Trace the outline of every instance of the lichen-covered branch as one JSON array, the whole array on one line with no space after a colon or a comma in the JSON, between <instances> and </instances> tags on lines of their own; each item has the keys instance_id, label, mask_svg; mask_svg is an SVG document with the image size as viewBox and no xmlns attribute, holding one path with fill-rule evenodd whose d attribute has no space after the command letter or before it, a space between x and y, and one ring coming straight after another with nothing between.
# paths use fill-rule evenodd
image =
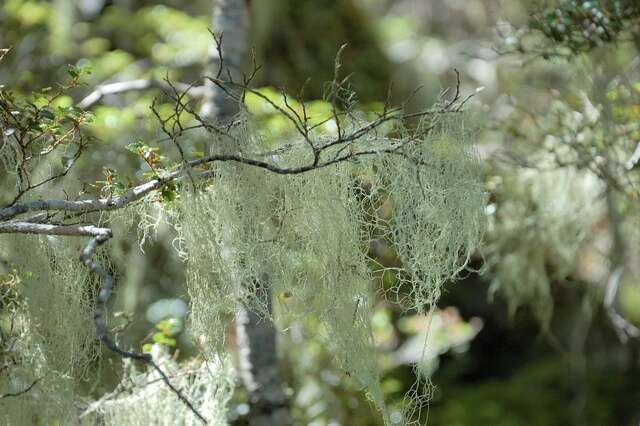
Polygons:
<instances>
[{"instance_id":1,"label":"lichen-covered branch","mask_svg":"<svg viewBox=\"0 0 640 426\"><path fill-rule=\"evenodd\" d=\"M14 205L0 209L0 220L8 220L24 213L35 211L44 212L49 211L80 212L85 213L101 211L117 210L128 206L154 191L182 176L184 172L180 170L168 174L164 176L136 186L127 191L123 195L104 199L91 199L74 201L64 200L37 200ZM400 144L391 144L387 149L357 151L323 161L317 164L311 163L295 167L282 167L266 161L234 155L213 155L190 161L186 164L191 168L217 162L233 162L264 169L277 174L286 175L293 175L305 173L345 161L353 160L358 157L389 153L399 153ZM202 173L203 178L210 177L209 173Z\"/></svg>"},{"instance_id":2,"label":"lichen-covered branch","mask_svg":"<svg viewBox=\"0 0 640 426\"><path fill-rule=\"evenodd\" d=\"M64 226L11 221L0 224L0 233L37 234L67 236L92 236L80 255L80 261L93 273L100 278L100 286L96 302L94 318L96 328L99 338L108 349L124 358L129 358L143 362L156 370L166 384L185 405L206 425L207 421L179 389L175 388L166 375L154 360L150 354L123 350L111 339L107 326L107 317L106 306L112 292L115 281L113 275L97 262L93 258L97 248L113 237L111 229L92 226Z\"/></svg>"},{"instance_id":3,"label":"lichen-covered branch","mask_svg":"<svg viewBox=\"0 0 640 426\"><path fill-rule=\"evenodd\" d=\"M469 98L461 99L459 77L453 96L445 96L432 108L408 113L404 106L392 109L387 102L373 119L355 110L356 98L349 86L349 77L340 76L340 55L336 59L334 80L328 84L327 100L331 106L329 117L310 117L301 90L294 103L284 91L281 104L249 86L259 69L256 64L248 75L240 72L245 43L245 0L224 0L217 2L214 20L214 43L205 88L166 81L140 80L101 86L81 102L80 108L89 108L106 95L159 87L175 106L169 117L152 107L164 135L177 147L180 159L153 172L155 176L114 196L84 199L47 199L46 188L61 181L71 167L42 181L31 181L28 161L45 160L27 155L43 140L48 153L78 137L77 159L86 146L79 127L83 123L85 111L77 111L68 139L41 133L31 134L28 127L9 114L0 118L3 155L16 156L18 162L6 160L18 177L17 197L0 208L0 233L90 237L80 257L82 264L101 279L94 317L98 337L105 346L122 357L137 360L153 368L172 392L199 418L205 421L183 393L175 387L149 354L123 350L111 339L107 325L107 304L114 286L114 276L93 258L98 248L112 238L111 228L100 227L102 212L124 209L138 203L155 203L166 190L182 190L187 177L198 199L198 181L214 180L222 204L244 209L246 201L257 192L273 195L259 206L266 209L268 202L285 203L282 194L292 190L300 206L308 198L320 197L327 205L344 207L346 211L324 211L325 205L317 205L296 221L300 223L312 217L323 223L340 221L338 236L350 226L358 227L348 188L353 182L349 163L366 159L389 178L393 192L398 194L395 239L406 261L407 281L411 286L414 308L434 301L441 281L465 267L469 252L462 263L453 260L446 268L423 260L462 254L461 248L475 238L479 227L476 215L482 202L475 193L473 159L466 146L466 135L455 134L451 142L439 133L440 117L459 113ZM243 247L231 261L242 265L228 276L237 284L227 307L235 309L241 373L251 405L250 423L254 425L286 425L292 422L278 369L275 328L271 320L271 290L278 282L275 259L256 265L261 256L253 252L257 239L273 245L273 250L285 249L282 240L259 227L290 213L246 209L243 218L236 217L222 228L252 228L250 246L231 231L226 234L211 221L224 213L208 211L202 233L208 245L218 232L231 252L236 245ZM366 272L352 276L339 305L333 304L334 290L323 288L326 310L316 311L334 337L338 363L366 388L377 407L384 411L368 335L359 335L357 330L342 331L342 320L354 324L357 318L366 331L367 322L362 284L368 281ZM259 132L252 133L241 107L247 94L254 95L269 105L292 126L294 135L266 153ZM319 258L336 256L344 241L339 238L322 250L316 246L325 237L308 228L288 231L293 240L305 239L309 253L319 249ZM183 148L182 138L198 128L210 136L207 153L199 158ZM334 281L355 274L351 267L361 261L355 232L350 241L353 259ZM455 217L470 234L463 237L448 227L450 206L457 206ZM445 222L433 224L415 214L427 208L438 212L427 217L444 217ZM343 353L351 344L368 353L366 362ZM434 245L416 250L413 240L417 232L421 241L432 241ZM208 271L202 276L212 281L206 289L211 296L217 271ZM203 94L202 109L197 113L193 93ZM338 131L329 134L321 128L331 121ZM188 202L185 190L175 204ZM284 181L278 174L293 182L287 191ZM435 189L425 188L421 180L426 179ZM34 110L35 118L47 110ZM317 192L314 197L306 193L310 188ZM424 276L435 277L425 285ZM435 235L433 229L442 230L443 235ZM235 273L250 264L255 266ZM213 262L205 262L211 270Z\"/></svg>"}]
</instances>

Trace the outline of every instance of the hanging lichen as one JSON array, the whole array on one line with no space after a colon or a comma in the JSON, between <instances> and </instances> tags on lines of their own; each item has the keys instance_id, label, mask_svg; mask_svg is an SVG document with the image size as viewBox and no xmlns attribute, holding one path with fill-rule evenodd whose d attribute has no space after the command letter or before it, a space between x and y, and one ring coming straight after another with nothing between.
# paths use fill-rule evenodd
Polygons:
<instances>
[{"instance_id":1,"label":"hanging lichen","mask_svg":"<svg viewBox=\"0 0 640 426\"><path fill-rule=\"evenodd\" d=\"M107 426L145 426L150 424L159 425L192 425L201 424L199 419L167 387L156 373L144 373L138 371L127 361L122 381L113 396L97 402L89 406L82 415L83 424L92 425L98 423ZM180 388L184 396L195 403L197 410L208 420L208 425L222 426L227 424L227 405L233 393L235 382L233 371L229 359L213 357L205 362L196 361L186 365L179 365L164 352L161 346L155 345L153 352L154 358L171 378L174 385Z\"/></svg>"},{"instance_id":2,"label":"hanging lichen","mask_svg":"<svg viewBox=\"0 0 640 426\"><path fill-rule=\"evenodd\" d=\"M478 160L475 153L470 129L465 129L464 121L455 122L450 118L439 118L436 122L426 121L420 125L432 127L431 136L428 140L409 144L402 157L390 156L382 158L382 174L388 185L386 192L393 205L393 213L390 236L403 262L403 273L397 274L400 279L391 292L397 292L408 283L412 289L407 301L409 307L420 310L427 306L433 306L439 298L442 285L447 281L454 279L466 267L482 236L484 224L483 207L485 203Z\"/></svg>"},{"instance_id":3,"label":"hanging lichen","mask_svg":"<svg viewBox=\"0 0 640 426\"><path fill-rule=\"evenodd\" d=\"M367 249L373 237L366 213L377 197L390 197L394 207L393 223L381 225L403 260L402 269L394 271L403 279L389 293L396 296L409 284L406 308L424 310L436 304L442 284L464 270L482 235L484 202L478 165L470 133L458 123L446 121L420 123L432 127L428 137L413 141L396 153L373 156L356 164L344 162L299 175L283 176L253 167L228 164L216 165L209 172L217 178L194 194L183 194L180 200L177 227L187 263L187 281L192 305L191 320L193 333L214 353L222 348L226 325L238 303L243 303L271 320L268 308L256 295L254 289L268 284L275 295L286 295L277 308L281 323L312 316L320 323L323 334L338 366L361 385L389 423L380 386L370 322L373 289ZM291 167L305 160L305 142L292 141L287 153L269 158L281 167ZM367 192L359 188L357 177L360 173L372 177L372 188ZM372 137L364 146L379 144L378 137ZM242 150L259 149L249 143ZM425 395L415 395L418 402Z\"/></svg>"},{"instance_id":4,"label":"hanging lichen","mask_svg":"<svg viewBox=\"0 0 640 426\"><path fill-rule=\"evenodd\" d=\"M20 157L20 152L18 144L11 138L4 136L5 132L10 135L14 130L6 129L0 125L0 171L1 175L0 184L0 201L4 202L9 201L2 198L7 197L14 192L15 188L19 181L20 175L17 171L18 160Z\"/></svg>"},{"instance_id":5,"label":"hanging lichen","mask_svg":"<svg viewBox=\"0 0 640 426\"><path fill-rule=\"evenodd\" d=\"M279 294L288 294L286 305L280 310L285 316L303 318L310 315L316 317L324 332L323 337L336 360L337 366L354 379L366 390L368 396L386 416L385 406L380 387L370 321L371 310L372 280L360 229L363 219L353 180L354 167L350 165L340 165L299 177L281 181L287 185L284 214L280 227L280 233L284 252L278 259L274 273L274 293Z\"/></svg>"},{"instance_id":6,"label":"hanging lichen","mask_svg":"<svg viewBox=\"0 0 640 426\"><path fill-rule=\"evenodd\" d=\"M491 206L489 243L486 249L494 277L491 288L491 292L499 292L507 300L512 315L521 306L530 306L538 320L546 327L549 323L552 313L551 285L553 281L564 280L574 267L577 256L588 235L588 230L602 211L603 202L600 196L601 186L593 175L570 168L542 171L532 170L504 176L497 187L497 203Z\"/></svg>"},{"instance_id":7,"label":"hanging lichen","mask_svg":"<svg viewBox=\"0 0 640 426\"><path fill-rule=\"evenodd\" d=\"M372 126L363 114L352 111L354 95L334 82L335 94L348 111L341 118L333 117L338 136L316 129L274 144L266 140L249 118L242 116L226 129L210 134L209 154L233 156L233 161L214 162L188 172L179 183L180 169L155 170L158 186L169 174L181 191L168 199L159 191L149 193L119 211L96 213L91 223L111 226L110 256L102 255L101 263L127 262L125 246L133 242L131 232L137 225L140 249L164 224L175 228L178 234L174 245L185 262L187 288L191 303L190 328L208 363L189 377L180 375L182 367L165 358L161 365L213 424L225 424L224 407L232 391L228 360L224 352L226 329L240 305L279 325L311 317L317 324L337 367L361 386L388 424L393 422L383 399L371 326L371 310L375 302L369 246L378 238L392 243L402 262L392 270L398 282L382 294L406 309L427 312L435 306L443 284L464 270L482 235L484 199L472 135L464 126L462 114L450 119L427 113L409 128L403 127L401 115L390 115L384 125ZM26 412L37 412L37 421L66 423L73 418L77 384L83 380L97 352L93 318L95 279L76 257L82 246L62 237L21 238L10 243L15 258L31 260L20 273L25 282L20 292L24 300L17 314L21 324L20 363L1 384L10 393L37 381L37 388L5 404L6 421L11 424L29 423ZM133 389L121 384L121 393L90 404L82 418L107 424L141 424L173 422L178 414L186 425L195 422L194 414L154 376L146 377L129 366L122 381L135 383ZM410 397L409 408L418 412L430 395L428 380L421 378ZM266 287L287 301L276 305L277 319L259 291ZM392 205L391 221L376 217L375 210L380 201ZM0 159L6 167L12 161L6 151Z\"/></svg>"},{"instance_id":8,"label":"hanging lichen","mask_svg":"<svg viewBox=\"0 0 640 426\"><path fill-rule=\"evenodd\" d=\"M88 272L73 256L75 245L66 245L56 238L22 237L2 238L11 250L10 259L17 264L20 259L30 258L30 262L19 269L21 296L24 302L15 313L16 331L19 335L14 349L19 360L10 374L4 375L0 391L14 393L24 389L32 383L36 383L28 393L1 402L3 406L2 415L7 412L6 424L27 424L36 419L49 422L73 419L73 406L78 384L88 379L87 372L98 355L98 347L93 320L93 292Z\"/></svg>"}]
</instances>

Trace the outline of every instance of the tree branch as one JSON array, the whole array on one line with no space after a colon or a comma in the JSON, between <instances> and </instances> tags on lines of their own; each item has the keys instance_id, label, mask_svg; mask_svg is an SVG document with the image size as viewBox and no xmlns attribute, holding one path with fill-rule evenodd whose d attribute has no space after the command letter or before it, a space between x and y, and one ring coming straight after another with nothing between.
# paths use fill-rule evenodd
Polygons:
<instances>
[{"instance_id":1,"label":"tree branch","mask_svg":"<svg viewBox=\"0 0 640 426\"><path fill-rule=\"evenodd\" d=\"M41 377L32 382L28 387L20 391L11 393L0 394L0 399L2 399L12 397L17 397L27 393L40 381L42 380L42 377Z\"/></svg>"},{"instance_id":2,"label":"tree branch","mask_svg":"<svg viewBox=\"0 0 640 426\"><path fill-rule=\"evenodd\" d=\"M617 310L615 306L616 298L619 286L624 270L623 266L620 266L611 273L605 290L604 307L607 314L621 342L625 343L631 338L636 338L640 337L640 329L625 319Z\"/></svg>"},{"instance_id":3,"label":"tree branch","mask_svg":"<svg viewBox=\"0 0 640 426\"><path fill-rule=\"evenodd\" d=\"M38 200L15 205L0 209L0 220L8 220L18 215L32 211L58 211L89 212L115 210L122 208L142 198L154 190L158 189L183 175L185 168L168 173L169 174L131 188L122 195L113 198L80 200L75 201L63 200ZM231 154L214 154L200 159L188 161L186 165L191 169L195 167L216 162L235 162L260 168L280 175L292 175L304 173L319 169L358 157L363 156L397 152L402 146L401 144L390 145L386 149L357 151L329 160L317 163L313 162L304 165L293 167L281 167L265 161ZM335 144L328 144L319 148L320 153ZM203 173L202 177L207 177L208 173Z\"/></svg>"},{"instance_id":4,"label":"tree branch","mask_svg":"<svg viewBox=\"0 0 640 426\"><path fill-rule=\"evenodd\" d=\"M56 225L11 221L0 224L0 233L38 234L68 236L92 236L80 256L80 260L89 270L100 278L100 286L97 298L94 316L95 325L99 338L108 349L122 357L141 361L155 369L161 377L164 382L179 399L206 425L207 421L184 395L172 384L167 376L149 354L123 350L110 338L106 323L106 305L111 295L115 281L113 276L102 266L92 259L98 247L113 237L111 229L92 226L76 226ZM29 388L25 392L35 385L35 381Z\"/></svg>"},{"instance_id":5,"label":"tree branch","mask_svg":"<svg viewBox=\"0 0 640 426\"><path fill-rule=\"evenodd\" d=\"M139 79L136 80L112 83L101 85L86 96L77 104L77 107L85 110L94 106L102 100L105 96L130 92L146 90L151 88L155 88L165 90L170 89L170 85L165 80L151 79ZM173 87L182 92L188 93L191 97L199 98L203 96L205 90L204 86L194 86L184 83L176 82L172 83Z\"/></svg>"}]
</instances>

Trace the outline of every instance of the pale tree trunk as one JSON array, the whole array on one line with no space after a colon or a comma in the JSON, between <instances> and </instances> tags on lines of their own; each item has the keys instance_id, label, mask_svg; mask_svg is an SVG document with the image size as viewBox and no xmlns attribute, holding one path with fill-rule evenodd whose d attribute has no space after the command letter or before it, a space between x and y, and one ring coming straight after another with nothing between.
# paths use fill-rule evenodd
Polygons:
<instances>
[{"instance_id":1,"label":"pale tree trunk","mask_svg":"<svg viewBox=\"0 0 640 426\"><path fill-rule=\"evenodd\" d=\"M215 77L219 75L219 80L228 80L232 78L236 81L241 81L241 72L247 49L249 29L247 0L214 0L214 5L212 25L212 31L221 42L222 60L221 64L217 46L212 42L204 74L209 77ZM202 110L204 117L221 122L229 122L239 111L239 104L224 91L226 90L232 93L238 92L235 88L229 85L225 86L225 90L221 89L211 81L205 80L205 86L209 89L205 92Z\"/></svg>"},{"instance_id":2,"label":"pale tree trunk","mask_svg":"<svg viewBox=\"0 0 640 426\"><path fill-rule=\"evenodd\" d=\"M279 371L276 348L276 330L271 320L260 315L251 309L239 303L236 325L240 375L248 394L250 403L249 424L253 426L279 425L286 426L292 424L286 397L284 393ZM222 65L215 45L212 46L205 71L206 76L215 77L219 74L221 80L228 80L230 76L235 81L241 81L241 68L246 54L249 30L247 0L219 0L214 2L212 30L221 39ZM225 86L223 90L207 79L202 112L203 118L221 123L230 122L239 111L239 103L225 92L235 93L236 89L231 86ZM261 277L262 287L258 289L259 303L267 307L271 315L271 293L268 284L268 277Z\"/></svg>"}]
</instances>

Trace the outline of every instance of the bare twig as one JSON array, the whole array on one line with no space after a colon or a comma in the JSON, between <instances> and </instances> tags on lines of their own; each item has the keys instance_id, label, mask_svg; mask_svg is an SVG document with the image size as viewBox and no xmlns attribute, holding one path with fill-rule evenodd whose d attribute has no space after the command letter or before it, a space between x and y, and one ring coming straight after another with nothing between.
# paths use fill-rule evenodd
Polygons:
<instances>
[{"instance_id":1,"label":"bare twig","mask_svg":"<svg viewBox=\"0 0 640 426\"><path fill-rule=\"evenodd\" d=\"M18 397L27 393L40 381L42 380L42 378L38 378L29 385L29 386L22 390L17 392L10 393L0 394L0 399L8 398L13 397Z\"/></svg>"}]
</instances>

